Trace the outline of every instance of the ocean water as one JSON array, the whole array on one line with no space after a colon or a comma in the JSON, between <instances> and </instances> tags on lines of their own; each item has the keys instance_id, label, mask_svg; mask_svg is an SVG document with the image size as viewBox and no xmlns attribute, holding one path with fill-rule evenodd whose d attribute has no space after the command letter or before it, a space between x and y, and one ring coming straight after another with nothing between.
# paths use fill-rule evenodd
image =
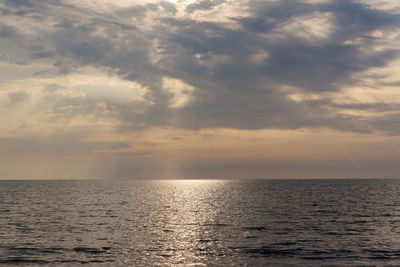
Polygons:
<instances>
[{"instance_id":1,"label":"ocean water","mask_svg":"<svg viewBox=\"0 0 400 267\"><path fill-rule=\"evenodd\" d=\"M240 181L214 180L160 180L156 181L0 181L0 265L28 265L71 266L84 264L92 266L400 266L400 181L394 180L262 180Z\"/></svg>"}]
</instances>

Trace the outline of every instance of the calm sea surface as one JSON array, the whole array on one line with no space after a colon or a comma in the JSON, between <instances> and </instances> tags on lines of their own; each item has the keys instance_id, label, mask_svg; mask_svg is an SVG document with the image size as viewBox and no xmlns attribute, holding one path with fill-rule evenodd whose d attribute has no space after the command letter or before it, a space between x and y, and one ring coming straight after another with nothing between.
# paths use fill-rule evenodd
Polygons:
<instances>
[{"instance_id":1,"label":"calm sea surface","mask_svg":"<svg viewBox=\"0 0 400 267\"><path fill-rule=\"evenodd\" d=\"M71 266L84 264L96 266L211 266L245 266L400 266L400 181L394 180L277 180L245 181L205 180L154 181L0 181L0 264L11 265L15 264L34 265L42 264Z\"/></svg>"}]
</instances>

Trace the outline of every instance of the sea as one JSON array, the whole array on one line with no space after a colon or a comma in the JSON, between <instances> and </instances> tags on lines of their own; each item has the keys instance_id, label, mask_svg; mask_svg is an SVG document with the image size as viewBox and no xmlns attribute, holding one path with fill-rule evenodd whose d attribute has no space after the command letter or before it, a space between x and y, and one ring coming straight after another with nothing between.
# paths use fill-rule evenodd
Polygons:
<instances>
[{"instance_id":1,"label":"sea","mask_svg":"<svg viewBox=\"0 0 400 267\"><path fill-rule=\"evenodd\" d=\"M137 180L131 181L109 180L0 181L0 265L89 266L400 266L400 180L332 180Z\"/></svg>"}]
</instances>

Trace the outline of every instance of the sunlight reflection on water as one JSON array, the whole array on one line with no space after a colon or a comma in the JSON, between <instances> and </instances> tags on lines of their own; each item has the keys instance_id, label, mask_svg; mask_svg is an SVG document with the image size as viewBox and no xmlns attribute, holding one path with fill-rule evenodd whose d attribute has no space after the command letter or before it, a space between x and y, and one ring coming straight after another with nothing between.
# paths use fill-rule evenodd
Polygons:
<instances>
[{"instance_id":1,"label":"sunlight reflection on water","mask_svg":"<svg viewBox=\"0 0 400 267\"><path fill-rule=\"evenodd\" d=\"M400 245L397 241L400 237L400 181L346 181L342 180L330 181L239 181L217 180L164 180L158 181L0 181L0 264L30 264L71 265L83 263L97 265L146 266L234 265L238 266L293 265L319 266L323 264L340 265L353 264L400 265Z\"/></svg>"}]
</instances>

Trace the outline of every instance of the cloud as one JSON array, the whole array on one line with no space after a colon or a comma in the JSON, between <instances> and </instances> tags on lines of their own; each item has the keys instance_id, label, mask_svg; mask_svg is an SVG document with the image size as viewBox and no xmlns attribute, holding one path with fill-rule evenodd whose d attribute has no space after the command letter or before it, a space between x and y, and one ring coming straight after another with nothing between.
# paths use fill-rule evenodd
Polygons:
<instances>
[{"instance_id":1,"label":"cloud","mask_svg":"<svg viewBox=\"0 0 400 267\"><path fill-rule=\"evenodd\" d=\"M186 11L189 12L193 12L197 10L210 10L217 6L226 2L225 0L201 0L196 2L195 2L186 6Z\"/></svg>"},{"instance_id":2,"label":"cloud","mask_svg":"<svg viewBox=\"0 0 400 267\"><path fill-rule=\"evenodd\" d=\"M376 129L380 129L378 130L382 131L387 134L392 135L398 136L400 133L400 113L398 108L395 113L391 113L384 115L380 115L375 118L373 118L369 119L369 124L370 124Z\"/></svg>"},{"instance_id":3,"label":"cloud","mask_svg":"<svg viewBox=\"0 0 400 267\"><path fill-rule=\"evenodd\" d=\"M16 92L11 92L7 94L8 97L11 103L14 104L25 101L26 100L30 97L30 94L24 91L14 91Z\"/></svg>"},{"instance_id":4,"label":"cloud","mask_svg":"<svg viewBox=\"0 0 400 267\"><path fill-rule=\"evenodd\" d=\"M0 24L0 38L12 38L16 36L18 31L17 28L8 25Z\"/></svg>"},{"instance_id":5,"label":"cloud","mask_svg":"<svg viewBox=\"0 0 400 267\"><path fill-rule=\"evenodd\" d=\"M380 123L370 118L345 113L350 107L335 102L332 96L347 87L361 84L356 74L379 68L384 68L399 56L398 39L393 33L400 25L400 16L390 10L381 10L355 1L250 1L246 2L201 0L188 5L183 9L169 2L140 3L125 7L111 7L105 11L91 6L85 9L66 0L56 3L25 1L5 1L1 7L7 11L1 22L13 26L3 26L0 31L1 38L22 46L27 51L30 63L48 62L48 72L54 75L72 75L88 67L95 68L130 82L135 82L147 90L141 100L124 97L127 101L117 101L114 96L121 95L123 90L116 85L107 88L107 93L90 89L82 97L50 96L44 99L50 102L54 112L69 117L84 113L103 116L105 111L97 108L102 102L113 111L107 113L120 121L119 129L135 129L154 126L170 126L191 129L227 127L241 129L259 129L268 128L289 129L325 127L347 131L360 132L379 130L392 134L400 134L400 129L387 126L394 118L386 114L381 114ZM214 20L207 19L211 12L217 12L221 4L232 12ZM313 95L321 101L296 100L291 96L296 95ZM353 104L352 109L371 110L372 106ZM379 110L383 112L394 109L386 103L380 103ZM234 9L241 9L243 15L236 15ZM9 98L24 99L16 95ZM25 24L18 24L19 17Z\"/></svg>"}]
</instances>

